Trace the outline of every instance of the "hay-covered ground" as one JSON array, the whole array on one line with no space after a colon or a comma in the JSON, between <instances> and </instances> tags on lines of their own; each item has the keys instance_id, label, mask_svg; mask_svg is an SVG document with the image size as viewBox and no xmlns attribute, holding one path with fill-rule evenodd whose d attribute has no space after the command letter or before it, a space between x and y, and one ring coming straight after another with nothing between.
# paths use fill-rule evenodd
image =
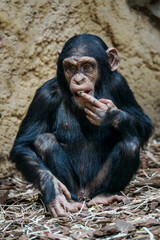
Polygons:
<instances>
[{"instance_id":1,"label":"hay-covered ground","mask_svg":"<svg viewBox=\"0 0 160 240\"><path fill-rule=\"evenodd\" d=\"M51 218L44 206L40 193L29 184L25 182L18 172L13 176L4 176L1 172L0 179L0 201L1 205L0 210L0 239L17 239L21 240L32 239L84 239L137 239L141 240L146 239L154 240L155 239L160 239L160 141L152 140L146 148L146 150L141 152L141 167L133 181L129 185L122 194L126 196L126 202L112 204L106 207L100 205L92 207L85 212L80 211L74 214L70 214L70 218Z\"/></svg>"}]
</instances>

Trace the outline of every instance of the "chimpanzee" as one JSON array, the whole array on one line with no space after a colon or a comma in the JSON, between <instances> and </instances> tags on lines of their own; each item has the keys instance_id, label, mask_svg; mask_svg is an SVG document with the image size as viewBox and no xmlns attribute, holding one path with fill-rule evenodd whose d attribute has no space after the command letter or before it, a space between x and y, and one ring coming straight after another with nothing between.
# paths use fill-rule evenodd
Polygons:
<instances>
[{"instance_id":1,"label":"chimpanzee","mask_svg":"<svg viewBox=\"0 0 160 240\"><path fill-rule=\"evenodd\" d=\"M150 120L143 112L143 111L136 101L124 77L116 71L120 62L116 48L108 48L106 44L97 36L90 34L82 34L70 38L65 44L59 56L57 64L57 77L48 81L41 86L37 91L26 116L22 122L9 158L16 163L17 169L21 171L25 178L39 188L44 198L44 202L54 217L68 215L68 212L75 212L82 208L86 208L99 203L106 205L116 201L122 201L122 196L118 194L129 183L139 166L139 153L140 149L148 139L152 131L152 125ZM82 204L83 199L87 199L86 204Z\"/></svg>"}]
</instances>

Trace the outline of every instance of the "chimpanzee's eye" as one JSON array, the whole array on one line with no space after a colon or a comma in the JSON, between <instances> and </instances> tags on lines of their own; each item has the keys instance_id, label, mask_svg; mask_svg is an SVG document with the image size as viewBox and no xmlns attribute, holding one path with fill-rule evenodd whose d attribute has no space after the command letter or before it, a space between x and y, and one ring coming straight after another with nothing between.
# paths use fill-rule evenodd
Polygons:
<instances>
[{"instance_id":1,"label":"chimpanzee's eye","mask_svg":"<svg viewBox=\"0 0 160 240\"><path fill-rule=\"evenodd\" d=\"M76 67L70 64L67 66L67 71L74 72L76 72Z\"/></svg>"},{"instance_id":2,"label":"chimpanzee's eye","mask_svg":"<svg viewBox=\"0 0 160 240\"><path fill-rule=\"evenodd\" d=\"M74 65L70 64L69 64L65 66L65 70L69 77L73 76L75 73L76 75L77 69Z\"/></svg>"},{"instance_id":3,"label":"chimpanzee's eye","mask_svg":"<svg viewBox=\"0 0 160 240\"><path fill-rule=\"evenodd\" d=\"M85 63L83 66L83 70L86 71L91 71L93 68L91 64L89 63Z\"/></svg>"}]
</instances>

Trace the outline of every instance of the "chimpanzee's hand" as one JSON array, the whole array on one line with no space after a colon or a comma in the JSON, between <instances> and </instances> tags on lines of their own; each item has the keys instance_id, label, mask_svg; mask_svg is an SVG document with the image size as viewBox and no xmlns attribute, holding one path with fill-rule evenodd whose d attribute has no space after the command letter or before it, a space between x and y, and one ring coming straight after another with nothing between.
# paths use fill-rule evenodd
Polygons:
<instances>
[{"instance_id":1,"label":"chimpanzee's hand","mask_svg":"<svg viewBox=\"0 0 160 240\"><path fill-rule=\"evenodd\" d=\"M112 101L108 99L101 99L97 100L97 99L90 95L85 93L81 93L81 97L85 98L87 100L86 104L86 108L85 106L84 110L86 113L87 114L86 117L91 123L97 126L100 126L103 120L106 113L114 110L118 110L118 108L114 105Z\"/></svg>"},{"instance_id":2,"label":"chimpanzee's hand","mask_svg":"<svg viewBox=\"0 0 160 240\"><path fill-rule=\"evenodd\" d=\"M70 192L68 190L65 185L58 180L59 179L54 178L55 193L56 195L55 199L48 204L47 207L48 211L51 213L52 217L64 217L69 216L68 213L69 212L74 213L72 212L76 212L82 208L85 210L86 208L87 207L82 205L84 204L77 202L68 202L67 199L70 200L71 198Z\"/></svg>"}]
</instances>

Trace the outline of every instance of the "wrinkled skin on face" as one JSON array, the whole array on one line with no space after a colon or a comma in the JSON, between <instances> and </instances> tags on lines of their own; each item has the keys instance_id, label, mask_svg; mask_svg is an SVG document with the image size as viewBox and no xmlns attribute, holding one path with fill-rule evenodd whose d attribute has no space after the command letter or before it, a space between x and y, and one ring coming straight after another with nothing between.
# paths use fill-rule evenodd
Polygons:
<instances>
[{"instance_id":1,"label":"wrinkled skin on face","mask_svg":"<svg viewBox=\"0 0 160 240\"><path fill-rule=\"evenodd\" d=\"M94 89L96 81L98 77L98 65L95 59L91 57L85 56L81 57L73 56L72 57L64 59L63 64L64 71L65 77L68 83L73 96L76 103L79 107L83 108L85 107L86 99L81 97L79 93L79 92L83 92L92 96L94 95Z\"/></svg>"}]
</instances>

